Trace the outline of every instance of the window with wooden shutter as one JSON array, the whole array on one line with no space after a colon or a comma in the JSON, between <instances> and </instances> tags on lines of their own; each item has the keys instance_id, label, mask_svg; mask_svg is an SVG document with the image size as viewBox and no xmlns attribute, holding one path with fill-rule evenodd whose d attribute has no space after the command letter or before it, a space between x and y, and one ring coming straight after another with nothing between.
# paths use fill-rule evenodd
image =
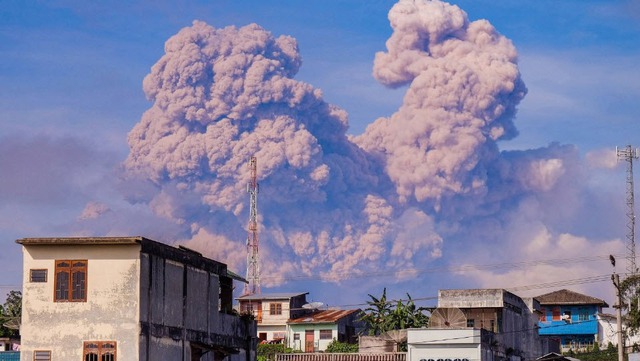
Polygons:
<instances>
[{"instance_id":1,"label":"window with wooden shutter","mask_svg":"<svg viewBox=\"0 0 640 361\"><path fill-rule=\"evenodd\" d=\"M282 304L280 303L270 303L270 315L281 315L282 313Z\"/></svg>"},{"instance_id":2,"label":"window with wooden shutter","mask_svg":"<svg viewBox=\"0 0 640 361\"><path fill-rule=\"evenodd\" d=\"M87 268L87 260L57 260L55 267L55 291L54 300L57 302L86 302Z\"/></svg>"}]
</instances>

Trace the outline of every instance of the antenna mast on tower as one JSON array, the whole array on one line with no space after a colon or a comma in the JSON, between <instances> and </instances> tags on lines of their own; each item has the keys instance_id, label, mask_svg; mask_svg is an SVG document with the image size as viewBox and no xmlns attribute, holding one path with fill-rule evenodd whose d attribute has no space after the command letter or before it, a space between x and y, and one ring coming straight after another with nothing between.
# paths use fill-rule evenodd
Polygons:
<instances>
[{"instance_id":1,"label":"antenna mast on tower","mask_svg":"<svg viewBox=\"0 0 640 361\"><path fill-rule=\"evenodd\" d=\"M257 196L259 188L257 181L257 158L254 156L250 158L249 168L250 166L251 177L250 181L247 185L247 191L250 196L250 214L248 226L247 251L247 263L246 278L248 282L244 288L244 294L261 294L260 284L259 253L258 255L259 246L257 220Z\"/></svg>"},{"instance_id":2,"label":"antenna mast on tower","mask_svg":"<svg viewBox=\"0 0 640 361\"><path fill-rule=\"evenodd\" d=\"M635 245L635 225L634 202L633 166L633 159L637 160L639 156L638 148L634 149L631 145L628 145L624 148L620 149L616 147L616 153L618 158L628 162L626 178L627 227L627 276L634 276L637 274Z\"/></svg>"}]
</instances>

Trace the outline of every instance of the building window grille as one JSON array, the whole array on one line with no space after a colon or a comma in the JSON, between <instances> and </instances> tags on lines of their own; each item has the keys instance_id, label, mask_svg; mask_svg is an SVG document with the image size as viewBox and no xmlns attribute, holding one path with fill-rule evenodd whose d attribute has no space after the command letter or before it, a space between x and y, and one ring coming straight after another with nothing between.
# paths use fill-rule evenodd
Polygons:
<instances>
[{"instance_id":1,"label":"building window grille","mask_svg":"<svg viewBox=\"0 0 640 361\"><path fill-rule=\"evenodd\" d=\"M35 283L46 283L47 281L47 269L31 269L30 272L30 282Z\"/></svg>"},{"instance_id":2,"label":"building window grille","mask_svg":"<svg viewBox=\"0 0 640 361\"><path fill-rule=\"evenodd\" d=\"M54 300L57 302L86 302L87 270L87 260L56 260L55 277L55 293Z\"/></svg>"},{"instance_id":3,"label":"building window grille","mask_svg":"<svg viewBox=\"0 0 640 361\"><path fill-rule=\"evenodd\" d=\"M115 341L85 341L83 351L84 361L116 361L117 352L117 346Z\"/></svg>"},{"instance_id":4,"label":"building window grille","mask_svg":"<svg viewBox=\"0 0 640 361\"><path fill-rule=\"evenodd\" d=\"M328 329L329 330L320 330L319 333L319 339L322 340L331 340L332 338L332 330Z\"/></svg>"},{"instance_id":5,"label":"building window grille","mask_svg":"<svg viewBox=\"0 0 640 361\"><path fill-rule=\"evenodd\" d=\"M579 316L579 321L588 321L589 319L589 314L587 310L585 309L581 309L578 316Z\"/></svg>"},{"instance_id":6,"label":"building window grille","mask_svg":"<svg viewBox=\"0 0 640 361\"><path fill-rule=\"evenodd\" d=\"M471 328L475 326L475 320L473 319L467 319L467 327L470 327Z\"/></svg>"},{"instance_id":7,"label":"building window grille","mask_svg":"<svg viewBox=\"0 0 640 361\"><path fill-rule=\"evenodd\" d=\"M45 350L36 350L35 352L34 350L33 359L35 361L51 361L51 351Z\"/></svg>"}]
</instances>

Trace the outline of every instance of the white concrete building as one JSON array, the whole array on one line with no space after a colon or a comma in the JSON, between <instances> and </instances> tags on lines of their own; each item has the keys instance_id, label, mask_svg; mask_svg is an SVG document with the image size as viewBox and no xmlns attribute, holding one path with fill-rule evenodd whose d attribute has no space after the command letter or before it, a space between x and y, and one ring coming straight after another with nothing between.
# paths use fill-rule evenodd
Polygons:
<instances>
[{"instance_id":1,"label":"white concrete building","mask_svg":"<svg viewBox=\"0 0 640 361\"><path fill-rule=\"evenodd\" d=\"M615 315L601 313L597 314L598 328L598 337L600 350L608 347L609 343L617 347L618 343L618 334L617 319ZM634 346L640 346L640 334L628 335L627 332L626 327L623 326L624 344L628 352L632 351Z\"/></svg>"},{"instance_id":2,"label":"white concrete building","mask_svg":"<svg viewBox=\"0 0 640 361\"><path fill-rule=\"evenodd\" d=\"M288 325L286 341L286 346L295 350L306 352L322 352L326 350L328 345L334 340L346 343L357 343L357 336L364 328L364 322L359 320L363 315L359 309L354 310L329 310L317 311L312 314L294 319L288 321Z\"/></svg>"},{"instance_id":3,"label":"white concrete building","mask_svg":"<svg viewBox=\"0 0 640 361\"><path fill-rule=\"evenodd\" d=\"M465 361L498 360L493 354L491 347L491 336L492 332L478 328L465 328L461 329L407 329L407 361L427 361L450 360Z\"/></svg>"},{"instance_id":4,"label":"white concrete building","mask_svg":"<svg viewBox=\"0 0 640 361\"><path fill-rule=\"evenodd\" d=\"M240 312L253 314L257 322L257 335L260 342L284 342L287 330L287 321L311 313L313 310L302 307L307 303L306 298L307 292L302 293L275 293L253 294L245 295L238 297Z\"/></svg>"},{"instance_id":5,"label":"white concrete building","mask_svg":"<svg viewBox=\"0 0 640 361\"><path fill-rule=\"evenodd\" d=\"M255 359L255 323L231 314L233 279L241 279L228 271L225 264L203 257L199 253L183 248L176 248L141 237L93 237L89 238L26 238L15 241L23 246L23 297L21 335L21 361L44 360L126 361L135 360L153 361L170 360L221 360L230 355L246 360Z\"/></svg>"}]
</instances>

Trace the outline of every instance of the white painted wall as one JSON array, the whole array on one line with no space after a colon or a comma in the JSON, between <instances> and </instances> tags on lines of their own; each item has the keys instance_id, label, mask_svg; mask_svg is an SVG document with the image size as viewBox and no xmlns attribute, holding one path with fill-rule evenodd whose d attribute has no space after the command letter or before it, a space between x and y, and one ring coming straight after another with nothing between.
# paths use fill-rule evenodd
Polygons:
<instances>
[{"instance_id":1,"label":"white painted wall","mask_svg":"<svg viewBox=\"0 0 640 361\"><path fill-rule=\"evenodd\" d=\"M603 349L607 347L610 341L615 347L618 343L618 338L617 334L618 330L617 325L617 320L614 316L599 314L597 315L598 327L598 339L600 348ZM625 343L626 346L631 346L635 344L640 345L640 334L634 334L636 335L627 336Z\"/></svg>"},{"instance_id":2,"label":"white painted wall","mask_svg":"<svg viewBox=\"0 0 640 361\"><path fill-rule=\"evenodd\" d=\"M338 324L290 324L287 333L287 347L289 347L298 350L305 351L305 338L306 330L314 330L314 343L315 351L325 351L327 347L334 339L338 339ZM320 340L320 330L330 330L332 331L331 339L325 340ZM294 340L294 333L298 333L300 336L299 340Z\"/></svg>"},{"instance_id":3,"label":"white painted wall","mask_svg":"<svg viewBox=\"0 0 640 361\"><path fill-rule=\"evenodd\" d=\"M289 299L284 299L280 300L262 300L262 323L258 326L265 325L278 325L282 326L283 332L287 322L290 317L290 310ZM282 311L280 315L270 315L270 303L281 303Z\"/></svg>"},{"instance_id":4,"label":"white painted wall","mask_svg":"<svg viewBox=\"0 0 640 361\"><path fill-rule=\"evenodd\" d=\"M21 335L21 361L32 361L34 350L52 350L52 360L82 360L83 341L117 341L117 360L137 360L139 353L139 303L140 245L85 245L63 246L37 245L39 246L23 246L23 307ZM54 280L55 260L84 260L88 260L87 279L87 302L54 302ZM29 269L48 269L47 283L29 283Z\"/></svg>"},{"instance_id":5,"label":"white painted wall","mask_svg":"<svg viewBox=\"0 0 640 361\"><path fill-rule=\"evenodd\" d=\"M466 359L472 361L477 361L487 359L482 357L481 338L481 329L409 329L407 333L408 352L407 357L407 361L413 361L447 359Z\"/></svg>"}]
</instances>

